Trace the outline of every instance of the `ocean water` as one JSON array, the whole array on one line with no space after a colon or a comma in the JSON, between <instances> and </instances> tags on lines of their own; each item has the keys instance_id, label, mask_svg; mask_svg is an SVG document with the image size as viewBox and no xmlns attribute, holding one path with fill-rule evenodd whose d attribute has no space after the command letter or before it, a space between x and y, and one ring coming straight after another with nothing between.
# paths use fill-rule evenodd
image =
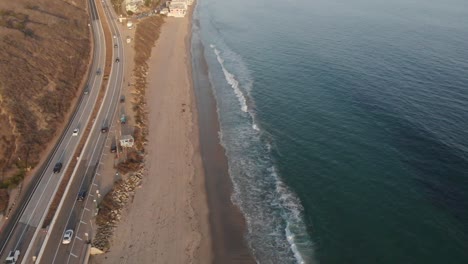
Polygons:
<instances>
[{"instance_id":1,"label":"ocean water","mask_svg":"<svg viewBox=\"0 0 468 264\"><path fill-rule=\"evenodd\" d=\"M220 138L228 159L230 176L234 186L233 202L239 206L246 217L248 228L246 239L257 261L265 263L468 263L468 2L464 0L437 1L433 0L324 0L248 1L198 0L194 16L193 35L203 43L220 122Z\"/></svg>"}]
</instances>

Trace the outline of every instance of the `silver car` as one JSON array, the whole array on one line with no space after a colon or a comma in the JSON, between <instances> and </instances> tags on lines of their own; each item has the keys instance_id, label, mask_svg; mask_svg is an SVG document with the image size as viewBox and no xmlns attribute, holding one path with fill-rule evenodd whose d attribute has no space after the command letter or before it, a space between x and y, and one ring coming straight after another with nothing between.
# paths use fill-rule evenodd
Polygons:
<instances>
[{"instance_id":1,"label":"silver car","mask_svg":"<svg viewBox=\"0 0 468 264\"><path fill-rule=\"evenodd\" d=\"M73 235L73 230L70 229L65 231L63 239L62 244L69 244L71 242Z\"/></svg>"},{"instance_id":2,"label":"silver car","mask_svg":"<svg viewBox=\"0 0 468 264\"><path fill-rule=\"evenodd\" d=\"M5 261L6 264L16 264L16 263L18 260L20 253L19 249L14 251L10 251L10 252Z\"/></svg>"}]
</instances>

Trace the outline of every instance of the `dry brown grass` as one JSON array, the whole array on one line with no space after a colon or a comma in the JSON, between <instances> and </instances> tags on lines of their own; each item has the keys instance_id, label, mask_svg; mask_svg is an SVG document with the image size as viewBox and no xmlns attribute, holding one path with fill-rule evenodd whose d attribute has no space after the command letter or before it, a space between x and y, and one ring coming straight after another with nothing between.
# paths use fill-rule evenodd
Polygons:
<instances>
[{"instance_id":1,"label":"dry brown grass","mask_svg":"<svg viewBox=\"0 0 468 264\"><path fill-rule=\"evenodd\" d=\"M127 157L125 161L118 164L117 168L120 173L125 174L132 171L133 172L137 171L141 166L141 164L143 161L143 157L140 155L135 151L130 151L127 155Z\"/></svg>"},{"instance_id":2,"label":"dry brown grass","mask_svg":"<svg viewBox=\"0 0 468 264\"><path fill-rule=\"evenodd\" d=\"M117 169L124 174L131 172L135 172L140 169L143 162L143 158L139 153L144 153L144 142L146 142L147 128L147 115L145 98L146 80L146 73L148 69L147 61L150 57L152 48L159 36L160 28L165 20L161 17L149 17L138 24L136 29L135 38L135 64L134 73L136 82L135 86L133 106L135 117L136 126L134 132L136 149L129 152L126 161L118 164ZM117 212L122 209L124 203L116 201L116 193L124 187L125 181L120 180L114 184L113 189L105 195L99 206L99 212L96 219L98 227L96 236L93 242L94 246L106 251L110 246L110 236L114 227L115 222L119 220Z\"/></svg>"},{"instance_id":3,"label":"dry brown grass","mask_svg":"<svg viewBox=\"0 0 468 264\"><path fill-rule=\"evenodd\" d=\"M123 0L111 0L111 3L115 11L118 15L123 15L125 16L133 14L133 12L125 12L125 1ZM160 5L162 2L162 0L145 0L144 2L144 6L139 7L139 11L144 12L148 12Z\"/></svg>"},{"instance_id":4,"label":"dry brown grass","mask_svg":"<svg viewBox=\"0 0 468 264\"><path fill-rule=\"evenodd\" d=\"M0 189L0 212L2 212L6 210L8 205L9 195L7 190L5 189Z\"/></svg>"},{"instance_id":5,"label":"dry brown grass","mask_svg":"<svg viewBox=\"0 0 468 264\"><path fill-rule=\"evenodd\" d=\"M135 113L135 124L137 128L135 138L135 144L138 151L144 152L144 146L148 132L147 127L147 112L145 95L146 93L146 77L148 70L148 66L147 61L151 55L151 51L155 43L159 36L161 26L164 22L164 18L160 16L153 16L155 17L150 17L144 20L137 25L135 36L135 56L134 60L135 64L134 72L135 80L133 109Z\"/></svg>"},{"instance_id":6,"label":"dry brown grass","mask_svg":"<svg viewBox=\"0 0 468 264\"><path fill-rule=\"evenodd\" d=\"M123 180L118 180L115 184L114 189L105 195L102 201L99 205L99 213L97 217L96 218L96 224L101 225L105 224L111 219L110 215L112 211L118 209L120 206L113 198L115 194L115 190L122 187L123 183Z\"/></svg>"},{"instance_id":7,"label":"dry brown grass","mask_svg":"<svg viewBox=\"0 0 468 264\"><path fill-rule=\"evenodd\" d=\"M72 107L72 100L77 96L83 76L85 76L90 52L88 17L85 0L17 0L15 1L0 1L0 123L0 152L1 182L23 170L36 166L43 153L44 145L48 144L58 132L57 128L66 122L65 117Z\"/></svg>"}]
</instances>

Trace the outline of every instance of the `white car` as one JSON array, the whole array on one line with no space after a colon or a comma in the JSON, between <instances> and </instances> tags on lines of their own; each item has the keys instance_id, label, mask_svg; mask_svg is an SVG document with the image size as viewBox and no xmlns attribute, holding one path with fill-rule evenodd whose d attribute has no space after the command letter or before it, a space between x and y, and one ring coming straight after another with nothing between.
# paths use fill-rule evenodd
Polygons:
<instances>
[{"instance_id":1,"label":"white car","mask_svg":"<svg viewBox=\"0 0 468 264\"><path fill-rule=\"evenodd\" d=\"M73 230L70 229L65 231L63 239L62 244L69 244L71 242L73 235Z\"/></svg>"},{"instance_id":2,"label":"white car","mask_svg":"<svg viewBox=\"0 0 468 264\"><path fill-rule=\"evenodd\" d=\"M79 133L79 129L77 128L73 130L72 136L77 136Z\"/></svg>"},{"instance_id":3,"label":"white car","mask_svg":"<svg viewBox=\"0 0 468 264\"><path fill-rule=\"evenodd\" d=\"M16 264L16 263L18 260L20 253L19 249L14 251L10 251L10 252L5 261L5 263L10 264Z\"/></svg>"}]
</instances>

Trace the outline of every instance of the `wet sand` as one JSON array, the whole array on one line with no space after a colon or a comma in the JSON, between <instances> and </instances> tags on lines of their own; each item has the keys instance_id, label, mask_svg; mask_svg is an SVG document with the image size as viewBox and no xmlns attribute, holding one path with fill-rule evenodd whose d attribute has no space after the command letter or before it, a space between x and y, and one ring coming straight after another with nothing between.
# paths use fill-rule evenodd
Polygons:
<instances>
[{"instance_id":1,"label":"wet sand","mask_svg":"<svg viewBox=\"0 0 468 264\"><path fill-rule=\"evenodd\" d=\"M239 208L232 203L231 198L233 190L232 182L228 173L228 165L224 148L221 146L218 134L220 130L215 99L211 89L208 74L208 67L204 57L204 47L197 38L192 44L192 56L194 89L195 93L200 135L200 149L202 156L206 180L206 189L208 197L209 217L211 233L213 244L214 263L256 263L248 247L244 237L246 233L246 225L245 220Z\"/></svg>"}]
</instances>

